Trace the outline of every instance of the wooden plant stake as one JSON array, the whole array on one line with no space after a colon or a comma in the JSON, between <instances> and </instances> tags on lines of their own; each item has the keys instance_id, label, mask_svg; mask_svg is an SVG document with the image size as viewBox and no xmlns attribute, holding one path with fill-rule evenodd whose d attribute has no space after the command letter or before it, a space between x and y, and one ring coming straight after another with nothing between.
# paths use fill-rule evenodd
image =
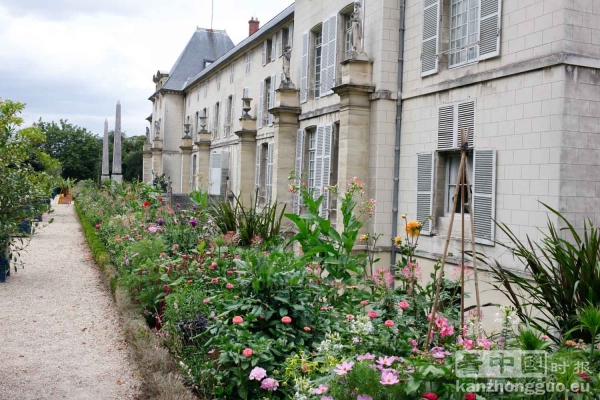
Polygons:
<instances>
[{"instance_id":1,"label":"wooden plant stake","mask_svg":"<svg viewBox=\"0 0 600 400\"><path fill-rule=\"evenodd\" d=\"M464 209L466 204L465 193L465 189L469 190L469 197L471 201L469 205L471 232L471 240L473 256L472 260L474 273L477 315L476 332L479 339L479 327L481 314L478 279L476 264L476 249L474 233L474 219L472 202L473 196L468 175L469 168L467 152L468 150L468 130L461 130L461 159L457 179L457 183L453 200L453 206L447 235L444 248L439 276L434 276L437 281L436 292L427 334L425 345L425 351L428 351L436 313L437 313L442 282L454 220L455 213L460 191L462 224L461 229L461 336L464 325L464 303L465 283L464 276L465 264L464 260L465 248L465 222Z\"/></svg>"}]
</instances>

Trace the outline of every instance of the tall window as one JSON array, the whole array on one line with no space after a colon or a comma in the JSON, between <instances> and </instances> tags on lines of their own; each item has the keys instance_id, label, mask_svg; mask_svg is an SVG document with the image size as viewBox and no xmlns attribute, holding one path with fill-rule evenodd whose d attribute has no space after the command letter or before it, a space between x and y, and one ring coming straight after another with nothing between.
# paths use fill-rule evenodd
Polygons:
<instances>
[{"instance_id":1,"label":"tall window","mask_svg":"<svg viewBox=\"0 0 600 400\"><path fill-rule=\"evenodd\" d=\"M352 40L351 36L352 28L352 15L353 14L349 13L344 15L344 38L345 48L344 46L346 56L348 56L352 50Z\"/></svg>"},{"instance_id":2,"label":"tall window","mask_svg":"<svg viewBox=\"0 0 600 400\"><path fill-rule=\"evenodd\" d=\"M311 190L315 188L315 173L316 151L316 129L311 129L308 133L308 172L307 176L308 180L308 189Z\"/></svg>"},{"instance_id":3,"label":"tall window","mask_svg":"<svg viewBox=\"0 0 600 400\"><path fill-rule=\"evenodd\" d=\"M227 136L231 134L231 128L233 120L231 111L232 107L232 103L233 99L231 95L227 98L226 108L227 107L225 110L226 116L225 127L225 131L224 135Z\"/></svg>"},{"instance_id":4,"label":"tall window","mask_svg":"<svg viewBox=\"0 0 600 400\"><path fill-rule=\"evenodd\" d=\"M461 157L460 154L453 154L447 158L446 167L447 172L445 190L446 194L445 205L445 213L452 213L452 210L454 202L454 197L456 189ZM468 154L469 170L469 179L472 188L473 178L472 172L473 166L473 154ZM466 201L465 208L465 213L469 213L469 202L470 204L469 192L466 185L464 185L463 189ZM460 190L459 188L457 205L454 211L456 213L461 213L460 204Z\"/></svg>"},{"instance_id":5,"label":"tall window","mask_svg":"<svg viewBox=\"0 0 600 400\"><path fill-rule=\"evenodd\" d=\"M214 112L213 119L214 123L213 125L214 137L218 139L220 135L219 130L220 122L219 124L220 110L220 104L221 103L217 102L214 107Z\"/></svg>"},{"instance_id":6,"label":"tall window","mask_svg":"<svg viewBox=\"0 0 600 400\"><path fill-rule=\"evenodd\" d=\"M235 61L234 61L230 64L229 71L229 77L230 83L233 83L234 81L235 65Z\"/></svg>"},{"instance_id":7,"label":"tall window","mask_svg":"<svg viewBox=\"0 0 600 400\"><path fill-rule=\"evenodd\" d=\"M322 59L321 55L322 47L322 32L320 31L314 33L315 43L314 47L315 49L315 75L314 96L315 98L320 96L321 74L321 67Z\"/></svg>"},{"instance_id":8,"label":"tall window","mask_svg":"<svg viewBox=\"0 0 600 400\"><path fill-rule=\"evenodd\" d=\"M221 71L218 71L217 76L217 81L216 85L217 87L217 91L220 90L221 84Z\"/></svg>"},{"instance_id":9,"label":"tall window","mask_svg":"<svg viewBox=\"0 0 600 400\"><path fill-rule=\"evenodd\" d=\"M271 79L270 77L265 79L265 87L264 92L265 92L263 104L263 123L266 124L268 123L268 117L269 113L268 112L269 106L271 103L271 86L272 84Z\"/></svg>"},{"instance_id":10,"label":"tall window","mask_svg":"<svg viewBox=\"0 0 600 400\"><path fill-rule=\"evenodd\" d=\"M251 69L252 54L250 50L246 53L246 57L245 74L247 75L250 73Z\"/></svg>"},{"instance_id":11,"label":"tall window","mask_svg":"<svg viewBox=\"0 0 600 400\"><path fill-rule=\"evenodd\" d=\"M479 4L480 0L451 0L451 15L450 38L450 66L456 66L471 62L476 61L478 56L479 24Z\"/></svg>"}]
</instances>

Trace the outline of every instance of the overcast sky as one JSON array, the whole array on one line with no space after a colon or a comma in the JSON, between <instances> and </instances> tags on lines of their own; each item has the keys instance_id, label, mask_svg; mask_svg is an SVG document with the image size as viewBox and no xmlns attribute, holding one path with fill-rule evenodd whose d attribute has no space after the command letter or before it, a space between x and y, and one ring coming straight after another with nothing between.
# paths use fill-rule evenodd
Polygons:
<instances>
[{"instance_id":1,"label":"overcast sky","mask_svg":"<svg viewBox=\"0 0 600 400\"><path fill-rule=\"evenodd\" d=\"M66 119L97 134L102 134L104 118L108 118L110 129L114 128L115 107L117 100L121 100L123 117L122 125L128 136L144 134L148 122L144 120L151 112L151 102L147 100L154 90L152 76L159 69L170 70L197 26L209 28L211 23L211 0L0 0L0 97L27 103L24 117L28 125L41 117L44 121ZM236 45L247 36L250 16L256 16L261 22L261 26L285 8L292 1L260 0L214 0L214 29L225 29Z\"/></svg>"}]
</instances>

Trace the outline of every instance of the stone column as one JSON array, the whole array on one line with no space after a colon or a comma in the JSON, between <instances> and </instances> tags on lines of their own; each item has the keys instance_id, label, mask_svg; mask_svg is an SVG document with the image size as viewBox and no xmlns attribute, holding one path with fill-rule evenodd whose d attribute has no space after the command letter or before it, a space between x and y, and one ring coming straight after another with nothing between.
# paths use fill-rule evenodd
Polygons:
<instances>
[{"instance_id":1,"label":"stone column","mask_svg":"<svg viewBox=\"0 0 600 400\"><path fill-rule=\"evenodd\" d=\"M152 182L152 145L149 141L145 141L143 149L143 182L150 183Z\"/></svg>"},{"instance_id":2,"label":"stone column","mask_svg":"<svg viewBox=\"0 0 600 400\"><path fill-rule=\"evenodd\" d=\"M103 142L102 165L102 170L101 181L106 181L104 180L110 179L109 162L109 142L108 125L108 121L109 120L105 119L104 130Z\"/></svg>"},{"instance_id":3,"label":"stone column","mask_svg":"<svg viewBox=\"0 0 600 400\"><path fill-rule=\"evenodd\" d=\"M153 142L153 147L151 148L152 156L152 169L155 176L159 176L163 174L163 165L162 158L163 142L160 137L156 136Z\"/></svg>"},{"instance_id":4,"label":"stone column","mask_svg":"<svg viewBox=\"0 0 600 400\"><path fill-rule=\"evenodd\" d=\"M114 136L113 157L112 172L112 180L118 182L122 182L122 173L121 150L121 105L119 100L116 107L115 131Z\"/></svg>"},{"instance_id":5,"label":"stone column","mask_svg":"<svg viewBox=\"0 0 600 400\"><path fill-rule=\"evenodd\" d=\"M287 209L291 210L293 198L293 194L288 191L288 178L295 167L296 138L299 125L298 117L301 112L299 100L299 90L295 89L293 84L283 82L275 92L275 107L269 109L269 113L274 114L274 137L273 160L272 195L273 201L287 204Z\"/></svg>"},{"instance_id":6,"label":"stone column","mask_svg":"<svg viewBox=\"0 0 600 400\"><path fill-rule=\"evenodd\" d=\"M367 182L368 174L368 169L370 114L370 94L375 90L371 82L372 72L372 62L365 60L350 59L342 62L342 84L332 89L341 97L338 162L338 179L340 194L344 193L349 180L356 175L361 182ZM337 227L343 227L342 213L337 211Z\"/></svg>"},{"instance_id":7,"label":"stone column","mask_svg":"<svg viewBox=\"0 0 600 400\"><path fill-rule=\"evenodd\" d=\"M210 173L210 157L211 135L209 132L203 129L198 132L197 139L195 143L197 150L197 163L198 161L197 169L199 177L198 180L198 187L208 191L208 187L202 188L202 185L209 179Z\"/></svg>"},{"instance_id":8,"label":"stone column","mask_svg":"<svg viewBox=\"0 0 600 400\"><path fill-rule=\"evenodd\" d=\"M257 132L256 125L256 120L251 117L248 112L250 109L250 98L243 98L243 116L239 119L241 128L234 133L239 137L240 154L239 167L239 183L240 181L239 194L243 205L250 205L255 196L256 152L256 136Z\"/></svg>"},{"instance_id":9,"label":"stone column","mask_svg":"<svg viewBox=\"0 0 600 400\"><path fill-rule=\"evenodd\" d=\"M182 139L182 143L180 147L181 151L181 193L189 193L191 185L191 157L193 144L193 140L190 136L186 134Z\"/></svg>"}]
</instances>

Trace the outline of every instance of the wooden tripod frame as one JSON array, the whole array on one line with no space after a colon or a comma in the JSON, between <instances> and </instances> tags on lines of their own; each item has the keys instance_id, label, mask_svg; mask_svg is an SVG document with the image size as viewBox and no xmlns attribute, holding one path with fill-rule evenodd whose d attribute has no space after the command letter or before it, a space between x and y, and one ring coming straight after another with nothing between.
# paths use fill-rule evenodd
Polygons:
<instances>
[{"instance_id":1,"label":"wooden tripod frame","mask_svg":"<svg viewBox=\"0 0 600 400\"><path fill-rule=\"evenodd\" d=\"M460 132L461 140L461 158L453 202L453 206L440 269L439 276L436 273L435 278L437 282L436 293L428 329L425 345L425 351L428 351L435 318L439 305L439 299L446 260L455 216L455 212L459 197L461 202L461 301L461 336L464 326L464 313L465 307L464 302L465 284L465 207L467 199L465 199L465 187L469 192L469 208L470 218L472 254L472 260L474 275L477 316L476 331L478 339L479 337L479 325L481 317L481 310L477 266L476 249L474 233L473 195L468 172L469 166L467 153L468 149L468 130L463 130Z\"/></svg>"}]
</instances>

